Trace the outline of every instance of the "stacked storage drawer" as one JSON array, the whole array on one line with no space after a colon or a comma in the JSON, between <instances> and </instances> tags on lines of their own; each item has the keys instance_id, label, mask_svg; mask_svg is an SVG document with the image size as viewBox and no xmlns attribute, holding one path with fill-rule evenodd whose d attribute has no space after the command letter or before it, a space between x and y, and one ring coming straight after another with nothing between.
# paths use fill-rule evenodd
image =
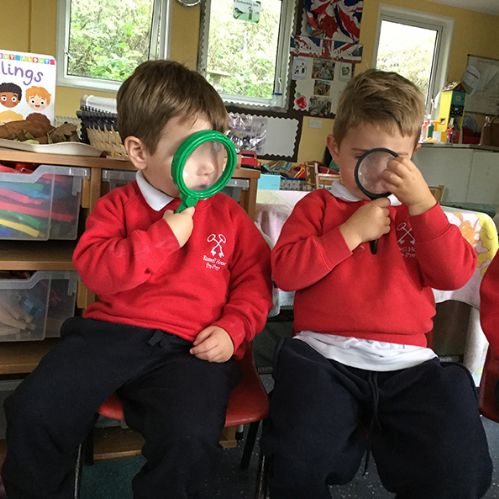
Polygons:
<instances>
[{"instance_id":1,"label":"stacked storage drawer","mask_svg":"<svg viewBox=\"0 0 499 499\"><path fill-rule=\"evenodd\" d=\"M83 178L89 175L88 169L45 165L40 165L32 174L0 172L0 240L26 240L75 239L77 235L81 193Z\"/></svg>"},{"instance_id":2,"label":"stacked storage drawer","mask_svg":"<svg viewBox=\"0 0 499 499\"><path fill-rule=\"evenodd\" d=\"M90 175L87 168L40 165L32 173L0 172L0 247L5 240L33 241L35 252L41 242L51 240L75 240L78 234L78 224L83 180ZM59 336L60 327L65 319L74 315L78 277L75 271L47 271L23 272L4 271L0 273L0 342L30 341Z\"/></svg>"},{"instance_id":3,"label":"stacked storage drawer","mask_svg":"<svg viewBox=\"0 0 499 499\"><path fill-rule=\"evenodd\" d=\"M135 180L136 175L136 171L106 170L102 170L102 180L108 186L104 190L104 192L112 190L116 187L124 185L131 181ZM245 179L241 179L231 178L222 192L232 197L239 202L240 198L240 191L249 189L249 181Z\"/></svg>"}]
</instances>

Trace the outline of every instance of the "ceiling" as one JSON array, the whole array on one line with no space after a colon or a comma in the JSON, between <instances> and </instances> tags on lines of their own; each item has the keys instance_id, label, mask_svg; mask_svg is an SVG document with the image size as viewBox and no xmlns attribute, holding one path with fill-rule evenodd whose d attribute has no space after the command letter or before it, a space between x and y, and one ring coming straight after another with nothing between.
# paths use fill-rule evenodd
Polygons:
<instances>
[{"instance_id":1,"label":"ceiling","mask_svg":"<svg viewBox=\"0 0 499 499\"><path fill-rule=\"evenodd\" d=\"M434 2L464 9L487 13L495 15L499 15L499 0L433 0Z\"/></svg>"}]
</instances>

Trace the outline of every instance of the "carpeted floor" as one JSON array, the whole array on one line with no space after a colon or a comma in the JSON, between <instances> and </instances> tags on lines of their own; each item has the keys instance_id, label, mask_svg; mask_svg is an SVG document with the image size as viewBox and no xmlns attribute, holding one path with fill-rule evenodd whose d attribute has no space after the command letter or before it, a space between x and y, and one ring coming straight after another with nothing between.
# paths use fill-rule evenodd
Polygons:
<instances>
[{"instance_id":1,"label":"carpeted floor","mask_svg":"<svg viewBox=\"0 0 499 499\"><path fill-rule=\"evenodd\" d=\"M81 499L132 499L131 486L131 480L133 476L139 469L143 462L142 458L135 458L101 462L97 463L92 466L86 466L83 475ZM250 468L246 471L240 471L239 465L242 449L242 441L239 448L224 450L221 466L222 472L215 476L211 487L206 486L204 492L203 499L254 499L258 460L255 452L252 458ZM383 488L376 472L375 464L371 461L367 475L363 475L360 471L357 477L349 484L332 488L332 497L336 499L388 499L394 497ZM484 424L494 462L494 471L493 484L484 499L499 499L499 424L485 419Z\"/></svg>"}]
</instances>

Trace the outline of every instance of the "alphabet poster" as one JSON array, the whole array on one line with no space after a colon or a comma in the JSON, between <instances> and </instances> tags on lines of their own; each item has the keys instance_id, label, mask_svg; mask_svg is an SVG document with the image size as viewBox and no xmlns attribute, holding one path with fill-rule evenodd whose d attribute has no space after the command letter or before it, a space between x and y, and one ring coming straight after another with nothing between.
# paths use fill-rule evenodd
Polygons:
<instances>
[{"instance_id":1,"label":"alphabet poster","mask_svg":"<svg viewBox=\"0 0 499 499\"><path fill-rule=\"evenodd\" d=\"M54 57L40 54L4 51L0 49L0 125L9 122L23 120L36 113L45 115L53 125L55 112L56 64Z\"/></svg>"}]
</instances>

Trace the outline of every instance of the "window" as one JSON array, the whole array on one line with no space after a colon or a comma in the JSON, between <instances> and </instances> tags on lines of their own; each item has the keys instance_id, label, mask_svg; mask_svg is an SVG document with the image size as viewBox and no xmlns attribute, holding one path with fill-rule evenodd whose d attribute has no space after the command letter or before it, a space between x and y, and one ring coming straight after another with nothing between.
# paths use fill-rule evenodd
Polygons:
<instances>
[{"instance_id":1,"label":"window","mask_svg":"<svg viewBox=\"0 0 499 499\"><path fill-rule=\"evenodd\" d=\"M97 89L116 90L124 79L129 76L137 65L146 60L155 58L166 57L167 53L166 41L167 37L169 0L58 0L58 85L90 87Z\"/></svg>"},{"instance_id":2,"label":"window","mask_svg":"<svg viewBox=\"0 0 499 499\"><path fill-rule=\"evenodd\" d=\"M198 69L217 90L226 103L284 108L287 101L288 86L289 46L296 0L206 0L203 5L201 25L201 36Z\"/></svg>"},{"instance_id":3,"label":"window","mask_svg":"<svg viewBox=\"0 0 499 499\"><path fill-rule=\"evenodd\" d=\"M452 34L453 21L447 18L425 14L420 12L389 6L381 6L378 30L377 50L374 55L374 66L379 69L398 72L415 83L421 90L426 97L426 105L428 114L435 104L435 98L446 82L447 64Z\"/></svg>"}]
</instances>

